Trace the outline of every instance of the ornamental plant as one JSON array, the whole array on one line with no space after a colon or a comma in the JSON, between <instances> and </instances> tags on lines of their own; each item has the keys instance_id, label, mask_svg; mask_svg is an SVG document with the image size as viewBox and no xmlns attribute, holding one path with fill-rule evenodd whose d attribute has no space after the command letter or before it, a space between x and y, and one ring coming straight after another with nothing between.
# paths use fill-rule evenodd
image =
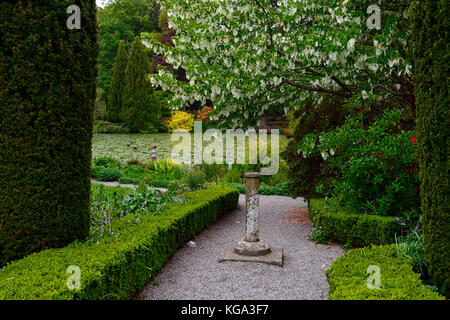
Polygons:
<instances>
[{"instance_id":1,"label":"ornamental plant","mask_svg":"<svg viewBox=\"0 0 450 320\"><path fill-rule=\"evenodd\" d=\"M352 213L381 215L399 217L399 222L411 221L417 222L420 216L419 179L419 171L417 159L417 145L414 131L402 130L400 124L401 110L384 111L384 116L377 119L365 129L363 122L365 117L361 114L348 116L344 125L335 130L318 134L320 135L309 134L300 149L302 154L307 157L314 156L320 154L323 159L328 162L332 169L338 171L339 177L332 180L331 195L339 199L341 205Z\"/></svg>"},{"instance_id":2,"label":"ornamental plant","mask_svg":"<svg viewBox=\"0 0 450 320\"><path fill-rule=\"evenodd\" d=\"M90 215L90 184L91 148L97 71L98 39L95 0L78 1L57 0L39 1L0 1L0 207L0 267L9 262L45 248L63 247L76 240L82 240L88 235ZM69 29L65 21L71 16L66 11L74 3L78 5L82 15L81 29Z\"/></svg>"},{"instance_id":3,"label":"ornamental plant","mask_svg":"<svg viewBox=\"0 0 450 320\"><path fill-rule=\"evenodd\" d=\"M183 111L173 111L171 117L168 122L168 126L169 132L173 132L179 130L183 130L192 131L194 123L194 119L193 115Z\"/></svg>"},{"instance_id":4,"label":"ornamental plant","mask_svg":"<svg viewBox=\"0 0 450 320\"><path fill-rule=\"evenodd\" d=\"M221 120L226 127L243 127L250 119L256 121L268 108L289 109L303 105L307 101L320 102L324 93L355 101L368 100L372 101L391 100L414 105L414 96L411 75L411 51L407 41L410 33L408 16L409 0L388 0L376 1L381 10L381 23L378 29L369 29L367 23L370 17L366 10L373 4L374 0L282 0L275 2L271 0L227 0L221 1L199 0L160 0L166 13L169 27L177 32L172 38L173 44L159 42L149 35L144 35L145 42L156 54L163 55L166 62L176 68L183 67L186 72L187 82L177 81L177 76L167 67L159 65L156 74L148 75L153 83L172 93L170 104L174 109L199 100L204 105L209 98L217 109L212 120Z\"/></svg>"}]
</instances>

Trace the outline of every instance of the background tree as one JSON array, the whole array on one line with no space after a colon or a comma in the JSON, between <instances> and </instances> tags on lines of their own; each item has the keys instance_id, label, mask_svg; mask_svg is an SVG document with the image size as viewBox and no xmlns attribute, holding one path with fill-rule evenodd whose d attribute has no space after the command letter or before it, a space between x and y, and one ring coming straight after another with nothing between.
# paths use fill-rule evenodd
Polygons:
<instances>
[{"instance_id":1,"label":"background tree","mask_svg":"<svg viewBox=\"0 0 450 320\"><path fill-rule=\"evenodd\" d=\"M159 32L158 23L159 11L159 4L154 0L114 0L109 2L107 6L98 9L98 19L100 38L99 44L100 48L98 63L99 63L98 84L104 95L102 98L106 100L109 95L109 90L113 75L113 66L120 40L124 40L128 53L133 42L134 38L142 32Z\"/></svg>"},{"instance_id":2,"label":"background tree","mask_svg":"<svg viewBox=\"0 0 450 320\"><path fill-rule=\"evenodd\" d=\"M125 47L125 42L121 39L119 46L115 62L114 63L114 70L113 77L111 83L107 104L107 117L109 121L116 122L121 122L124 120L122 116L122 92L124 85L123 76L124 76L128 61L128 54Z\"/></svg>"},{"instance_id":3,"label":"background tree","mask_svg":"<svg viewBox=\"0 0 450 320\"><path fill-rule=\"evenodd\" d=\"M450 247L449 238L450 230L449 211L449 187L448 176L449 164L448 160L449 148L449 132L448 119L450 119L449 107L450 103L448 90L449 84L449 72L450 60L448 31L450 14L448 1L442 0L431 0L427 1L414 1L412 5L414 72L417 107L417 123L421 189L421 204L426 257L431 275L446 288L447 297L449 295L450 281Z\"/></svg>"},{"instance_id":4,"label":"background tree","mask_svg":"<svg viewBox=\"0 0 450 320\"><path fill-rule=\"evenodd\" d=\"M161 110L160 101L147 76L151 68L148 51L141 41L139 37L136 37L132 46L127 66L125 72L124 80L123 101L122 111L125 119L132 133L153 128L158 128Z\"/></svg>"},{"instance_id":5,"label":"background tree","mask_svg":"<svg viewBox=\"0 0 450 320\"><path fill-rule=\"evenodd\" d=\"M98 49L97 40L96 5L94 0L77 1L82 17L81 30L69 30L66 24L68 7L75 2L66 0L31 1L1 1L0 7L0 78L0 265L45 248L62 247L77 239L83 239L88 235L90 223L90 175L93 110L96 90L97 62Z\"/></svg>"}]
</instances>

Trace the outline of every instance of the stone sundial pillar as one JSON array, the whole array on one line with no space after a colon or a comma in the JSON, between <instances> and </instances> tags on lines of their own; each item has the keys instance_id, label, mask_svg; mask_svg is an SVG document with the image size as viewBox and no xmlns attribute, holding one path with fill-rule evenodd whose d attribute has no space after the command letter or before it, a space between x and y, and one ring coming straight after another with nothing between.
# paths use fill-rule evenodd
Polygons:
<instances>
[{"instance_id":1,"label":"stone sundial pillar","mask_svg":"<svg viewBox=\"0 0 450 320\"><path fill-rule=\"evenodd\" d=\"M267 254L271 252L271 250L269 246L259 238L259 197L260 173L256 172L248 172L243 176L245 177L246 193L246 223L245 238L238 243L234 250L234 252L241 255L258 256Z\"/></svg>"}]
</instances>

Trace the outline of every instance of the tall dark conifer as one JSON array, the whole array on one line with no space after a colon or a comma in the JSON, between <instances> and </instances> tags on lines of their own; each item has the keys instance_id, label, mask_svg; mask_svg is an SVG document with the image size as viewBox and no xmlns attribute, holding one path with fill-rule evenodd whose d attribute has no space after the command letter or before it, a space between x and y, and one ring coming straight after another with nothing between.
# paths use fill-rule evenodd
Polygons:
<instances>
[{"instance_id":1,"label":"tall dark conifer","mask_svg":"<svg viewBox=\"0 0 450 320\"><path fill-rule=\"evenodd\" d=\"M425 1L414 1L412 5L413 43L415 92L417 107L417 123L421 188L421 195L425 252L429 270L434 279L445 287L448 296L450 285L450 221L449 180L449 163L448 158L450 146L449 141L450 131L448 123L450 116L449 108L450 102L448 89L449 85L450 52L449 43L449 2L445 0L429 0Z\"/></svg>"}]
</instances>

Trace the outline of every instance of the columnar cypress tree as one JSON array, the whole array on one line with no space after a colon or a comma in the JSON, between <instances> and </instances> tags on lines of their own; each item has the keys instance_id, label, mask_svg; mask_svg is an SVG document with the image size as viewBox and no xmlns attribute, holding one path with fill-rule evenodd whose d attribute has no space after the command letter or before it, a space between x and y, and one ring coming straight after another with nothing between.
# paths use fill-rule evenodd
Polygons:
<instances>
[{"instance_id":1,"label":"columnar cypress tree","mask_svg":"<svg viewBox=\"0 0 450 320\"><path fill-rule=\"evenodd\" d=\"M425 251L430 273L436 280L445 285L448 295L450 284L450 257L449 184L448 179L449 129L448 122L450 118L449 109L450 102L448 89L449 83L449 41L448 37L449 19L449 4L447 0L428 0L426 1L415 1L412 6L414 70L415 76L415 92L417 107L417 121L421 187L421 195Z\"/></svg>"},{"instance_id":2,"label":"columnar cypress tree","mask_svg":"<svg viewBox=\"0 0 450 320\"><path fill-rule=\"evenodd\" d=\"M124 87L124 83L123 79L125 72L128 60L128 54L126 50L125 43L122 39L119 43L119 45L113 69L113 76L110 87L109 92L107 106L107 116L109 121L120 122L124 120L121 115L122 105L122 92Z\"/></svg>"},{"instance_id":3,"label":"columnar cypress tree","mask_svg":"<svg viewBox=\"0 0 450 320\"><path fill-rule=\"evenodd\" d=\"M97 62L98 47L97 40L96 5L94 0L50 0L44 1L22 0L18 1L1 1L0 6L0 201L0 265L44 248L61 247L77 239L83 239L88 235L90 219L90 172L93 113L96 90ZM71 16L66 9L75 3L81 10L81 29L69 29L65 21Z\"/></svg>"},{"instance_id":4,"label":"columnar cypress tree","mask_svg":"<svg viewBox=\"0 0 450 320\"><path fill-rule=\"evenodd\" d=\"M151 84L147 77L150 72L151 66L147 50L141 41L139 37L136 37L132 46L127 66L125 72L125 84L123 94L123 111L124 117L132 133L133 132L138 132L152 126L156 129L160 116L160 106Z\"/></svg>"}]
</instances>

